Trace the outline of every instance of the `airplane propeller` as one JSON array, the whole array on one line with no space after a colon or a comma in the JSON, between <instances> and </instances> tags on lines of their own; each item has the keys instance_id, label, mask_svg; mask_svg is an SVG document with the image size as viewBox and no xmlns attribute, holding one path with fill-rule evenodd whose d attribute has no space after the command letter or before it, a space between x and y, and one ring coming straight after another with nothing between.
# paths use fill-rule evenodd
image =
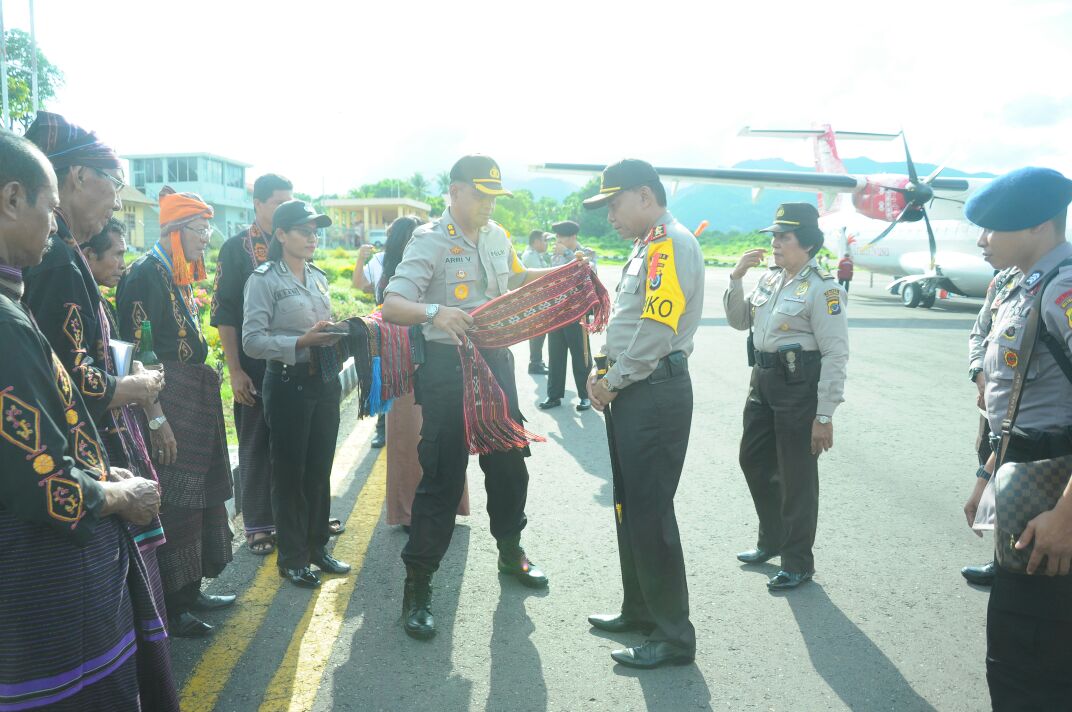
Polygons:
<instances>
[{"instance_id":1,"label":"airplane propeller","mask_svg":"<svg viewBox=\"0 0 1072 712\"><path fill-rule=\"evenodd\" d=\"M868 245L873 245L883 239L899 224L905 221L906 216L911 212L921 212L927 230L930 254L930 262L931 270L935 270L936 248L936 242L934 234L927 212L926 206L936 199L944 199L936 197L931 184L945 169L945 164L941 165L921 181L919 177L908 147L907 140L902 132L901 136L904 144L909 181L907 186L881 186L886 190L899 193L904 196L906 203L904 208L894 221L876 237L870 241Z\"/></svg>"}]
</instances>

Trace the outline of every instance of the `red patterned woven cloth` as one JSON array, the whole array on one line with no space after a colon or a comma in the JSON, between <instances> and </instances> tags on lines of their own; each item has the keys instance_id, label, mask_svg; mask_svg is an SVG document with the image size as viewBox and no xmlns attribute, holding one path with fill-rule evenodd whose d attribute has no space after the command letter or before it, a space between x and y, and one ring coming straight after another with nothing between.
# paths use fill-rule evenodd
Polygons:
<instances>
[{"instance_id":1,"label":"red patterned woven cloth","mask_svg":"<svg viewBox=\"0 0 1072 712\"><path fill-rule=\"evenodd\" d=\"M479 348L504 348L578 322L592 333L602 331L607 326L610 310L609 294L587 262L574 261L481 306L472 312L474 326L467 333L466 343L459 347L464 380L464 413L468 449L471 454L482 454L526 446L530 442L544 442L543 438L528 431L510 417L508 399L479 352Z\"/></svg>"}]
</instances>

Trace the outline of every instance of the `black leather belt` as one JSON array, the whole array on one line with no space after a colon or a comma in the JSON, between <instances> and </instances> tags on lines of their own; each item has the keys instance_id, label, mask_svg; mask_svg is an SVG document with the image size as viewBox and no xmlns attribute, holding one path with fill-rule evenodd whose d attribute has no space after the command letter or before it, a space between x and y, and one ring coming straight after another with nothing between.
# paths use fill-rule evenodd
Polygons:
<instances>
[{"instance_id":1,"label":"black leather belt","mask_svg":"<svg viewBox=\"0 0 1072 712\"><path fill-rule=\"evenodd\" d=\"M755 353L756 365L762 368L773 368L781 365L781 359L779 354L775 353L756 351ZM800 357L804 365L821 362L821 352L817 351L802 351Z\"/></svg>"},{"instance_id":2,"label":"black leather belt","mask_svg":"<svg viewBox=\"0 0 1072 712\"><path fill-rule=\"evenodd\" d=\"M282 362L269 360L267 362L266 369L268 373L279 374L294 378L307 378L316 375L318 372L314 364L310 362L299 363L294 365L289 365Z\"/></svg>"},{"instance_id":3,"label":"black leather belt","mask_svg":"<svg viewBox=\"0 0 1072 712\"><path fill-rule=\"evenodd\" d=\"M1037 431L1011 433L1006 461L1035 461L1060 457L1065 455L1072 454L1072 434L1067 430L1041 432ZM992 435L990 439L992 447L996 453L1000 445L1001 437Z\"/></svg>"}]
</instances>

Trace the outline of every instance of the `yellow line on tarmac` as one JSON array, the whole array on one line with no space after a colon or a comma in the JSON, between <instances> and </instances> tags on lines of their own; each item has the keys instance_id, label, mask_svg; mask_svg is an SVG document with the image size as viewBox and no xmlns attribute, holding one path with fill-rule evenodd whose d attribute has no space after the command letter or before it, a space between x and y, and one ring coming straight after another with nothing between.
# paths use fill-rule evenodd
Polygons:
<instances>
[{"instance_id":1,"label":"yellow line on tarmac","mask_svg":"<svg viewBox=\"0 0 1072 712\"><path fill-rule=\"evenodd\" d=\"M277 572L277 557L275 552L265 557L252 583L238 598L234 612L222 627L217 628L211 644L204 652L181 692L181 708L188 712L199 712L213 710L234 669L259 630L276 595L280 589L282 580ZM363 441L367 441L372 425L367 420L358 424L338 449L332 472L333 495L336 485L346 478L354 467Z\"/></svg>"},{"instance_id":2,"label":"yellow line on tarmac","mask_svg":"<svg viewBox=\"0 0 1072 712\"><path fill-rule=\"evenodd\" d=\"M292 710L303 712L312 708L333 649L337 641L372 536L380 517L385 496L386 454L381 451L347 521L348 530L339 540L333 552L333 556L351 564L353 570L346 576L325 578L320 588L311 600L293 636L285 656L266 692L260 711L265 712Z\"/></svg>"}]
</instances>

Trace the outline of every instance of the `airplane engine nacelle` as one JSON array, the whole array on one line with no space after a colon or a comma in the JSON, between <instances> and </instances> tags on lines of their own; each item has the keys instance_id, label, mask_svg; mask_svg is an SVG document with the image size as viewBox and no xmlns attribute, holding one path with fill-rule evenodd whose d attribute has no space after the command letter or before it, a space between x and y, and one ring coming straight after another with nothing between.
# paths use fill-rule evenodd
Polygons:
<instances>
[{"instance_id":1,"label":"airplane engine nacelle","mask_svg":"<svg viewBox=\"0 0 1072 712\"><path fill-rule=\"evenodd\" d=\"M852 195L852 201L855 208L859 213L873 219L889 222L895 221L904 209L907 203L905 196L893 190L889 190L886 186L901 188L906 187L909 183L907 176L889 175L875 175L867 177L865 187ZM922 210L912 209L902 219L910 222L922 219Z\"/></svg>"}]
</instances>

